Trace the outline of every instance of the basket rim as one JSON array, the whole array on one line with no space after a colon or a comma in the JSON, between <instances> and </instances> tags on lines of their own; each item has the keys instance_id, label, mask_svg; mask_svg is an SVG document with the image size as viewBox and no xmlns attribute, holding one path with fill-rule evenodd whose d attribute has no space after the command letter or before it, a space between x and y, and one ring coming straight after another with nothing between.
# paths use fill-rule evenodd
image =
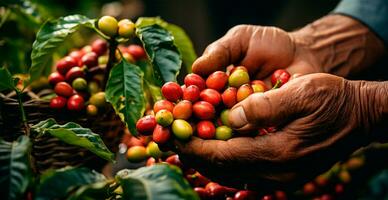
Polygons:
<instances>
[{"instance_id":1,"label":"basket rim","mask_svg":"<svg viewBox=\"0 0 388 200\"><path fill-rule=\"evenodd\" d=\"M47 95L53 92L53 90L49 89L45 89L36 93L30 90L28 90L24 92L29 98L28 100L24 101L23 100L23 104L31 104L38 103L40 104L49 103L49 100L43 99L39 97L46 95ZM13 91L6 94L2 93L0 93L0 99L2 100L3 104L14 105L14 104L18 104L17 96L15 91Z\"/></svg>"}]
</instances>

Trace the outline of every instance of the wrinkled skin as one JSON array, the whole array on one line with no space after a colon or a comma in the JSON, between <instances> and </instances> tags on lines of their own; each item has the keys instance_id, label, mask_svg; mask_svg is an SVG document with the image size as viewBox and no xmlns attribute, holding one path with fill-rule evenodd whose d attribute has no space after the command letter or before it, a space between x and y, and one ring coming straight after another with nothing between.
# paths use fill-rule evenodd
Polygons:
<instances>
[{"instance_id":1,"label":"wrinkled skin","mask_svg":"<svg viewBox=\"0 0 388 200\"><path fill-rule=\"evenodd\" d=\"M361 103L359 98L359 82L351 82L336 76L325 74L313 74L294 79L280 89L269 91L263 94L254 94L244 101L236 105L233 109L243 108L247 120L242 127L230 115L230 121L237 130L243 132L255 130L259 127L265 127L275 125L280 129L275 133L263 136L251 137L238 137L226 141L194 139L186 144L180 143L179 148L182 159L195 166L201 172L222 183L233 186L242 187L241 183L247 183L254 187L275 187L290 183L302 183L326 169L340 159L368 143L370 138L363 129L364 121L360 120L362 111L355 106ZM261 112L250 112L252 109Z\"/></svg>"},{"instance_id":2,"label":"wrinkled skin","mask_svg":"<svg viewBox=\"0 0 388 200\"><path fill-rule=\"evenodd\" d=\"M222 184L242 188L247 185L250 189L269 189L285 186L290 189L314 177L357 149L370 143L374 139L369 130L382 119L383 100L388 92L387 83L381 84L362 81L349 81L340 77L323 73L331 73L345 77L366 68L376 61L384 52L382 42L360 23L347 17L334 15L326 17L294 33L288 33L278 28L244 25L234 27L223 37L207 47L203 55L193 63L193 72L206 76L217 70L223 70L230 64L246 66L251 76L264 80L269 84L269 78L273 71L281 67L293 74L306 75L293 79L279 89L268 91L263 94L254 94L236 105L231 110L229 118L232 127L241 134L257 133L258 128L277 126L277 131L271 134L255 137L236 137L227 141L194 139L186 143L175 142L183 163L194 167L206 176Z\"/></svg>"},{"instance_id":3,"label":"wrinkled skin","mask_svg":"<svg viewBox=\"0 0 388 200\"><path fill-rule=\"evenodd\" d=\"M265 27L249 25L240 25L230 29L225 36L208 46L203 54L193 65L193 72L202 75L208 75L217 70L221 70L230 64L241 65L245 66L253 77L260 79L266 78L275 70L282 66L292 74L298 73L303 74L318 72L324 72L320 68L314 56L304 48L302 44L298 45L292 34L290 34L276 27Z\"/></svg>"}]
</instances>

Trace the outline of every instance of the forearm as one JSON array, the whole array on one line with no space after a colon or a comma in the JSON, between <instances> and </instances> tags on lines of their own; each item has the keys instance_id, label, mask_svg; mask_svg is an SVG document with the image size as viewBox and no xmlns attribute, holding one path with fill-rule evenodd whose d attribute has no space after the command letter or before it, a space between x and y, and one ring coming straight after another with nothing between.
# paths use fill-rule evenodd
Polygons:
<instances>
[{"instance_id":1,"label":"forearm","mask_svg":"<svg viewBox=\"0 0 388 200\"><path fill-rule=\"evenodd\" d=\"M364 25L358 21L346 16L338 15L328 15L318 20L291 34L297 45L306 50L311 52L318 65L320 66L321 72L329 73L345 77L349 77L362 71L374 64L384 53L385 49L382 41Z\"/></svg>"}]
</instances>

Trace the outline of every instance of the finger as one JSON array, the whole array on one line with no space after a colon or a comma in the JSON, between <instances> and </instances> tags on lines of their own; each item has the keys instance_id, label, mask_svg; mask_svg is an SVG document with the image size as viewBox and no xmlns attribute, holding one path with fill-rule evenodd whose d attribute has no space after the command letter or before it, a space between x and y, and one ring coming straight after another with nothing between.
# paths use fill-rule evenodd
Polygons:
<instances>
[{"instance_id":1,"label":"finger","mask_svg":"<svg viewBox=\"0 0 388 200\"><path fill-rule=\"evenodd\" d=\"M256 182L259 177L277 182L283 182L285 174L289 173L283 169L288 165L276 164L284 162L294 156L287 152L285 146L295 144L295 137L289 135L284 132L253 138L251 137L245 137L233 138L227 141L209 140L204 140L194 137L190 142L186 143L177 142L180 158L184 164L194 168L213 180L218 180L224 183L232 184L238 176L241 179L235 183L240 183L243 179L245 183ZM225 174L231 175L226 178Z\"/></svg>"},{"instance_id":2,"label":"finger","mask_svg":"<svg viewBox=\"0 0 388 200\"><path fill-rule=\"evenodd\" d=\"M294 136L285 133L283 134L278 133L264 136L252 137L236 137L226 141L220 140L205 140L195 137L194 137L188 142L184 143L180 142L175 142L178 149L178 153L187 156L199 158L217 166L223 166L226 164L231 165L239 163L246 163L270 160L273 160L275 155L281 154L284 149L284 145L291 142Z\"/></svg>"},{"instance_id":3,"label":"finger","mask_svg":"<svg viewBox=\"0 0 388 200\"><path fill-rule=\"evenodd\" d=\"M241 38L235 38L234 35L227 34L222 38L209 45L206 49L203 55L200 57L193 63L192 70L194 73L199 74L205 76L215 71L224 69L228 65L237 63L245 53L245 44L240 42Z\"/></svg>"},{"instance_id":4,"label":"finger","mask_svg":"<svg viewBox=\"0 0 388 200\"><path fill-rule=\"evenodd\" d=\"M295 62L287 68L285 69L292 75L297 74L304 75L319 72L318 70L314 69L311 65L311 64L301 61L299 62Z\"/></svg>"},{"instance_id":5,"label":"finger","mask_svg":"<svg viewBox=\"0 0 388 200\"><path fill-rule=\"evenodd\" d=\"M285 84L282 88L268 91L264 93L256 93L250 96L244 100L240 102L233 107L229 113L229 120L232 128L236 129L238 131L246 131L257 130L257 128L261 128L270 126L274 126L285 123L288 120L292 119L294 115L299 112L299 106L297 106L298 102L295 98L296 91L294 91Z\"/></svg>"}]
</instances>

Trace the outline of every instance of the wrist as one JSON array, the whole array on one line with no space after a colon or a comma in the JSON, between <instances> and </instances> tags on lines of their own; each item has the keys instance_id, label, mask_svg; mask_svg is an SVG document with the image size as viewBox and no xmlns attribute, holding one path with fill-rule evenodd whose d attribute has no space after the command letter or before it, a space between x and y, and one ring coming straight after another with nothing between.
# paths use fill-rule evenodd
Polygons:
<instances>
[{"instance_id":1,"label":"wrist","mask_svg":"<svg viewBox=\"0 0 388 200\"><path fill-rule=\"evenodd\" d=\"M295 43L297 49L303 49L300 51L308 51L313 56L312 61L313 64L319 66L320 72L330 73L344 77L348 77L358 73L375 63L384 53L384 46L382 41L364 25L358 21L349 17L338 15L329 15L314 22L297 31L290 33L291 37Z\"/></svg>"},{"instance_id":2,"label":"wrist","mask_svg":"<svg viewBox=\"0 0 388 200\"><path fill-rule=\"evenodd\" d=\"M388 125L386 122L388 115L388 82L357 81L349 81L349 83L353 85L353 92L351 89L350 91L355 94L355 107L357 105L359 114L358 115L358 121L362 129L367 133L372 136L373 139L377 140L383 138L381 137L387 134L381 132L381 130L386 131L388 127Z\"/></svg>"}]
</instances>

